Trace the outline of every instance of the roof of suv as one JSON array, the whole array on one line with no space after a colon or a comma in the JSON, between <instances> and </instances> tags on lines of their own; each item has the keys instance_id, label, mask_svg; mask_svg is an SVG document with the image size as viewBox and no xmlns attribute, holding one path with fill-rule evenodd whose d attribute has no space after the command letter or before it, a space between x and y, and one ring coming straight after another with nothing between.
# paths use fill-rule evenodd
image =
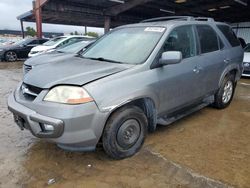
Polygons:
<instances>
[{"instance_id":1,"label":"roof of suv","mask_svg":"<svg viewBox=\"0 0 250 188\"><path fill-rule=\"evenodd\" d=\"M221 22L217 22L212 18L206 18L200 17L194 18L196 17L180 16L174 16L172 17L166 17L154 18L146 20L141 21L143 22L132 24L126 25L118 27L118 28L129 27L134 26L132 27L143 26L151 26L166 27L170 25L176 25L176 24L180 25L184 24L183 25L188 23L189 24L222 24L226 25L226 23Z\"/></svg>"}]
</instances>

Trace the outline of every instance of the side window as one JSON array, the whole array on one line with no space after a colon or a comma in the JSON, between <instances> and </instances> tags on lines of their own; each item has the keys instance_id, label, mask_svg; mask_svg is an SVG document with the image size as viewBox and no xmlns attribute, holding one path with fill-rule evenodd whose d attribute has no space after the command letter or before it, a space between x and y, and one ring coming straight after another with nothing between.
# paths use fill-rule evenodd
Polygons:
<instances>
[{"instance_id":1,"label":"side window","mask_svg":"<svg viewBox=\"0 0 250 188\"><path fill-rule=\"evenodd\" d=\"M236 47L234 46L239 46L240 44L240 43L232 29L228 26L226 25L217 25L217 26L227 39L228 41L231 45L231 46Z\"/></svg>"},{"instance_id":2,"label":"side window","mask_svg":"<svg viewBox=\"0 0 250 188\"><path fill-rule=\"evenodd\" d=\"M68 39L64 41L59 44L58 47L61 47L69 43L70 41L70 39Z\"/></svg>"},{"instance_id":3,"label":"side window","mask_svg":"<svg viewBox=\"0 0 250 188\"><path fill-rule=\"evenodd\" d=\"M42 40L44 39L40 40L39 39L39 44L42 44L46 42L48 40Z\"/></svg>"},{"instance_id":4,"label":"side window","mask_svg":"<svg viewBox=\"0 0 250 188\"><path fill-rule=\"evenodd\" d=\"M186 58L191 57L196 55L196 43L194 34L192 26L180 26L182 27L178 27L173 30L168 37L168 38L163 47L163 51L178 51L182 52L183 58Z\"/></svg>"},{"instance_id":5,"label":"side window","mask_svg":"<svg viewBox=\"0 0 250 188\"><path fill-rule=\"evenodd\" d=\"M29 45L34 45L38 44L38 40L33 40L29 42Z\"/></svg>"},{"instance_id":6,"label":"side window","mask_svg":"<svg viewBox=\"0 0 250 188\"><path fill-rule=\"evenodd\" d=\"M69 45L78 41L80 41L80 39L76 38L71 38L67 40L66 40L59 45L58 47L62 47L63 46Z\"/></svg>"},{"instance_id":7,"label":"side window","mask_svg":"<svg viewBox=\"0 0 250 188\"><path fill-rule=\"evenodd\" d=\"M220 49L219 46L218 37L215 31L210 26L206 25L197 25L198 38L200 42L200 45L201 53L207 53L219 50Z\"/></svg>"}]
</instances>

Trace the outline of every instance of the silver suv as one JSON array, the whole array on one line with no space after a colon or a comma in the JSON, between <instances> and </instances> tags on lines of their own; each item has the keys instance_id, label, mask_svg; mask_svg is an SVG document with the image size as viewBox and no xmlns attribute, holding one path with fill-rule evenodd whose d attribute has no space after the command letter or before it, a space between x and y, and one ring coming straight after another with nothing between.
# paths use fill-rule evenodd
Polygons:
<instances>
[{"instance_id":1,"label":"silver suv","mask_svg":"<svg viewBox=\"0 0 250 188\"><path fill-rule=\"evenodd\" d=\"M102 37L91 47L81 54L58 61L32 69L24 78L15 91L9 96L8 103L9 110L13 112L15 121L21 129L29 129L34 136L54 142L60 147L67 150L76 151L95 150L97 143L102 143L105 152L113 158L120 159L131 156L137 152L141 147L148 131L153 132L158 124L167 125L185 116L206 106L211 105L219 109L226 108L232 100L237 82L241 78L242 71L243 49L228 24L216 22L210 18L178 17L164 17L144 21L140 23L118 27Z\"/></svg>"}]
</instances>

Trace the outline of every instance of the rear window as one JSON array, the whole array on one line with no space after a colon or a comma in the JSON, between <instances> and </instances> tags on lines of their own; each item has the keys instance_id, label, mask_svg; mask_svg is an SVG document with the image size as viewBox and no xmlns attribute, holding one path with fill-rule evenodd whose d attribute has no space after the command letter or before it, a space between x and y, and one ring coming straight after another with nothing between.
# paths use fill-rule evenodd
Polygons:
<instances>
[{"instance_id":1,"label":"rear window","mask_svg":"<svg viewBox=\"0 0 250 188\"><path fill-rule=\"evenodd\" d=\"M207 53L219 50L220 49L219 46L218 37L215 31L210 26L206 25L197 25L197 30L200 43L201 54L202 53Z\"/></svg>"},{"instance_id":2,"label":"rear window","mask_svg":"<svg viewBox=\"0 0 250 188\"><path fill-rule=\"evenodd\" d=\"M228 26L226 25L217 25L217 26L227 39L229 43L230 43L232 47L239 46L240 44L240 43L232 29Z\"/></svg>"}]
</instances>

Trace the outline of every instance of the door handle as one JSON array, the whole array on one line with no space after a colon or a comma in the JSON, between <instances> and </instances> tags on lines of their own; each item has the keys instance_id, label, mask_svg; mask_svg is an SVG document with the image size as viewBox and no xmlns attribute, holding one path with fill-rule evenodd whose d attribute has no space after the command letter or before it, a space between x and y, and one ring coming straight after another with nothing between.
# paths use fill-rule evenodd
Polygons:
<instances>
[{"instance_id":1,"label":"door handle","mask_svg":"<svg viewBox=\"0 0 250 188\"><path fill-rule=\"evenodd\" d=\"M200 71L202 70L202 67L198 67L196 66L193 70L193 72L197 74L201 72Z\"/></svg>"},{"instance_id":2,"label":"door handle","mask_svg":"<svg viewBox=\"0 0 250 188\"><path fill-rule=\"evenodd\" d=\"M229 59L225 59L224 62L225 63L227 64L231 62L231 60Z\"/></svg>"}]
</instances>

